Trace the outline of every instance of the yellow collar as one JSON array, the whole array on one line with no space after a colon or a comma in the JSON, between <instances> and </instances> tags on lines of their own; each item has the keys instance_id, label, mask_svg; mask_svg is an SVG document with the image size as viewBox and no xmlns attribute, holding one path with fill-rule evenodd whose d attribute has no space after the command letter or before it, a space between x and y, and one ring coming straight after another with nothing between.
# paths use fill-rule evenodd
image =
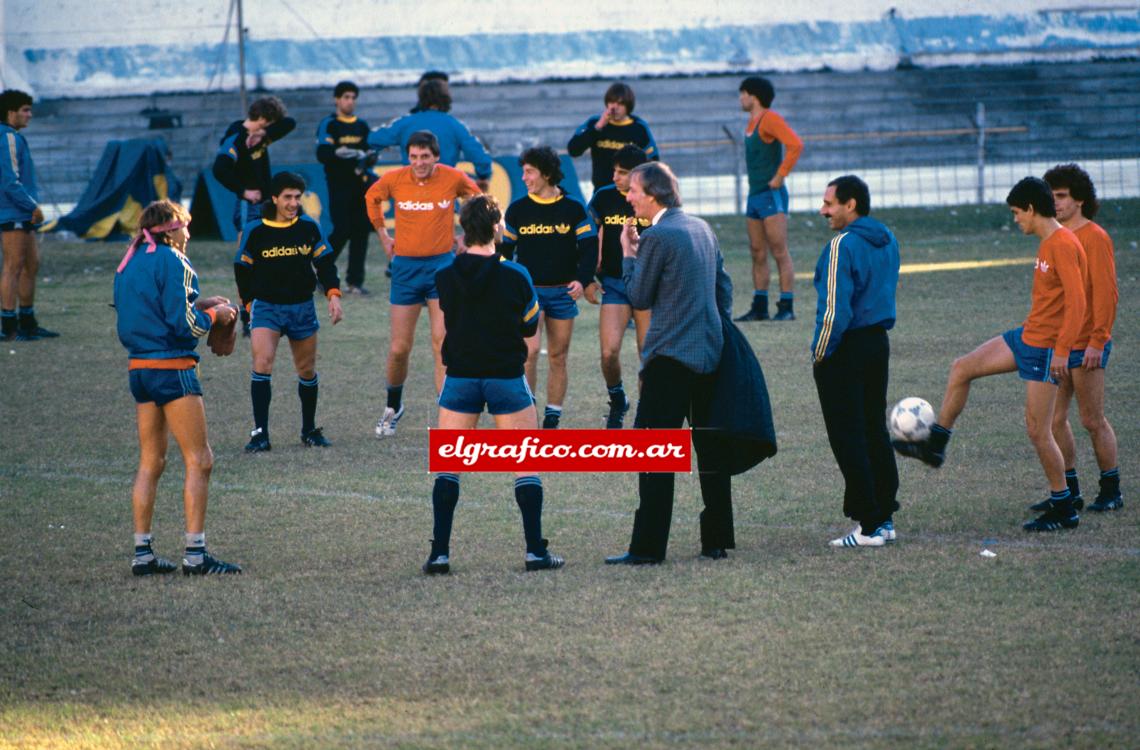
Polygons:
<instances>
[{"instance_id":1,"label":"yellow collar","mask_svg":"<svg viewBox=\"0 0 1140 750\"><path fill-rule=\"evenodd\" d=\"M287 222L283 222L267 219L262 220L265 225L274 228L286 228L291 226L299 220L299 216Z\"/></svg>"},{"instance_id":2,"label":"yellow collar","mask_svg":"<svg viewBox=\"0 0 1140 750\"><path fill-rule=\"evenodd\" d=\"M356 122L358 118L354 115L349 117L344 117L337 114L336 118L339 122L348 123L350 124Z\"/></svg>"},{"instance_id":3,"label":"yellow collar","mask_svg":"<svg viewBox=\"0 0 1140 750\"><path fill-rule=\"evenodd\" d=\"M560 191L558 195L552 198L544 198L532 193L528 193L528 197L535 202L544 205L552 204L560 200L564 196Z\"/></svg>"}]
</instances>

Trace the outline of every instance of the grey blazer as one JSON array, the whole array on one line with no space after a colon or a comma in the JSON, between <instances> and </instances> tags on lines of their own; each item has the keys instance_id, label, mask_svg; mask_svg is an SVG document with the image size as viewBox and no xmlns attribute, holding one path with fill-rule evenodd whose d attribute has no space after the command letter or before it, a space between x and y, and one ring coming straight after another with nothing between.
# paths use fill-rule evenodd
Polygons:
<instances>
[{"instance_id":1,"label":"grey blazer","mask_svg":"<svg viewBox=\"0 0 1140 750\"><path fill-rule=\"evenodd\" d=\"M666 356L678 361L695 372L704 374L715 371L720 360L723 344L721 315L730 316L732 303L732 284L723 266L723 259L715 233L704 220L688 215L679 208L671 208L664 213L658 223L641 233L637 258L623 258L623 277L627 295L635 309L650 310L652 314L642 353L642 369L656 356Z\"/></svg>"}]
</instances>

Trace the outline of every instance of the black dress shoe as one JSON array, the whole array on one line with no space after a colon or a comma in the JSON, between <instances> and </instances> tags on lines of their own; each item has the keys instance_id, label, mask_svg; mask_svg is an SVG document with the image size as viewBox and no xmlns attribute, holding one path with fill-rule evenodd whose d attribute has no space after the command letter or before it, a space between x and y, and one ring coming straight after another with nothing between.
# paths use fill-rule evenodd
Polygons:
<instances>
[{"instance_id":1,"label":"black dress shoe","mask_svg":"<svg viewBox=\"0 0 1140 750\"><path fill-rule=\"evenodd\" d=\"M605 564L610 565L655 565L663 561L656 558L628 553L605 558Z\"/></svg>"},{"instance_id":2,"label":"black dress shoe","mask_svg":"<svg viewBox=\"0 0 1140 750\"><path fill-rule=\"evenodd\" d=\"M728 555L727 550L723 548L712 548L710 549L702 549L700 556L702 559L715 560L727 559Z\"/></svg>"}]
</instances>

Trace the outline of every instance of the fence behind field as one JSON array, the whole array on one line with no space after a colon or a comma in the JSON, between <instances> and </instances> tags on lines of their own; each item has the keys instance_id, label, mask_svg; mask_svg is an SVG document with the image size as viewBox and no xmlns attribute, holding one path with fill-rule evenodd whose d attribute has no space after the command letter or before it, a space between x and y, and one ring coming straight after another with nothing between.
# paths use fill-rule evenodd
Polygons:
<instances>
[{"instance_id":1,"label":"fence behind field","mask_svg":"<svg viewBox=\"0 0 1140 750\"><path fill-rule=\"evenodd\" d=\"M1140 63L1125 61L902 70L882 72L770 74L777 92L774 107L805 140L805 151L788 182L793 210L815 211L827 181L842 173L857 172L870 183L876 207L1001 202L1013 182L1063 161L1077 161L1090 171L1103 197L1140 197ZM79 197L108 139L162 135L172 147L174 169L190 190L197 171L210 166L219 136L227 123L240 117L235 92L36 102L36 117L27 131L47 203L65 207ZM678 171L687 207L702 214L736 213L747 193L741 140L746 117L737 104L740 75L635 80L636 112L650 123L665 160ZM454 86L454 110L496 155L517 154L526 146L544 143L563 149L571 133L587 117L600 112L607 80ZM278 91L299 123L295 133L273 147L274 164L314 161L315 125L331 109L331 91ZM411 89L364 89L357 112L375 127L406 111L415 98ZM148 131L149 119L139 114L148 106L179 115L182 127ZM588 182L590 172L588 156L575 160L580 178Z\"/></svg>"}]
</instances>

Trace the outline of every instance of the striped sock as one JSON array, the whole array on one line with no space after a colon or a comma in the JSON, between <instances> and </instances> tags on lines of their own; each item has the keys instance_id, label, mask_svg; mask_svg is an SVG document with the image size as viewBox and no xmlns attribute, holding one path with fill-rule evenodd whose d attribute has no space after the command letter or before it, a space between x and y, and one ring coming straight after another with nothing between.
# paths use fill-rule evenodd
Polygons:
<instances>
[{"instance_id":1,"label":"striped sock","mask_svg":"<svg viewBox=\"0 0 1140 750\"><path fill-rule=\"evenodd\" d=\"M1072 504L1073 498L1068 487L1062 490L1051 491L1050 498L1051 503L1054 509L1063 512L1073 512Z\"/></svg>"},{"instance_id":2,"label":"striped sock","mask_svg":"<svg viewBox=\"0 0 1140 750\"><path fill-rule=\"evenodd\" d=\"M255 427L261 429L268 436L268 424L269 410L272 394L272 374L252 371L250 389Z\"/></svg>"},{"instance_id":3,"label":"striped sock","mask_svg":"<svg viewBox=\"0 0 1140 750\"><path fill-rule=\"evenodd\" d=\"M185 537L185 548L184 559L187 564L192 565L200 565L206 552L206 536L204 532L200 532L196 533L186 532Z\"/></svg>"},{"instance_id":4,"label":"striped sock","mask_svg":"<svg viewBox=\"0 0 1140 750\"><path fill-rule=\"evenodd\" d=\"M1075 468L1065 470L1065 478L1067 486L1073 499L1080 497L1081 495L1078 476Z\"/></svg>"},{"instance_id":5,"label":"striped sock","mask_svg":"<svg viewBox=\"0 0 1140 750\"><path fill-rule=\"evenodd\" d=\"M625 404L627 401L626 395L624 389L623 383L620 379L617 384L612 386L607 386L607 391L609 395L611 402L618 401Z\"/></svg>"},{"instance_id":6,"label":"striped sock","mask_svg":"<svg viewBox=\"0 0 1140 750\"><path fill-rule=\"evenodd\" d=\"M460 482L459 476L455 474L442 473L437 476L434 484L432 494L433 520L433 535L431 555L433 559L441 555L449 555L449 545L454 515L459 498Z\"/></svg>"},{"instance_id":7,"label":"striped sock","mask_svg":"<svg viewBox=\"0 0 1140 750\"><path fill-rule=\"evenodd\" d=\"M301 402L302 424L302 435L306 435L315 428L315 415L319 392L319 375L315 372L311 380L307 380L298 376L298 395Z\"/></svg>"},{"instance_id":8,"label":"striped sock","mask_svg":"<svg viewBox=\"0 0 1140 750\"><path fill-rule=\"evenodd\" d=\"M786 301L794 299L794 292L790 291L781 291L779 298L780 301Z\"/></svg>"},{"instance_id":9,"label":"striped sock","mask_svg":"<svg viewBox=\"0 0 1140 750\"><path fill-rule=\"evenodd\" d=\"M527 553L542 557L546 552L546 546L542 536L541 518L543 499L543 489L540 477L536 476L524 476L515 479L515 498L521 513L526 543Z\"/></svg>"},{"instance_id":10,"label":"striped sock","mask_svg":"<svg viewBox=\"0 0 1140 750\"><path fill-rule=\"evenodd\" d=\"M1111 469L1100 473L1100 494L1104 497L1113 498L1120 495L1119 470L1118 466Z\"/></svg>"},{"instance_id":11,"label":"striped sock","mask_svg":"<svg viewBox=\"0 0 1140 750\"><path fill-rule=\"evenodd\" d=\"M154 560L155 556L152 549L152 543L153 539L152 533L134 533L134 559L135 563L143 564Z\"/></svg>"},{"instance_id":12,"label":"striped sock","mask_svg":"<svg viewBox=\"0 0 1140 750\"><path fill-rule=\"evenodd\" d=\"M391 408L395 411L399 412L402 402L403 384L397 386L387 385L387 407Z\"/></svg>"}]
</instances>

